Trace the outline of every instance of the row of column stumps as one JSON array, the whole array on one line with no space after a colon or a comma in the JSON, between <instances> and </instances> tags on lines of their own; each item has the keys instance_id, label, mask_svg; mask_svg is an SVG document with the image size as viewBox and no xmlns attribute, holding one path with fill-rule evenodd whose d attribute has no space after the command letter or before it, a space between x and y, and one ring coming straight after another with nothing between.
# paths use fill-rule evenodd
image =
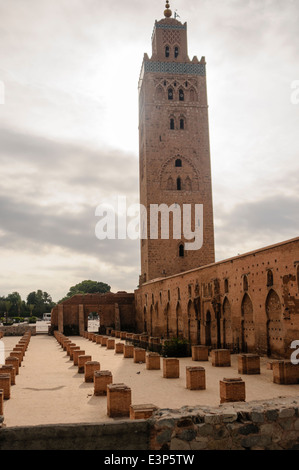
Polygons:
<instances>
[{"instance_id":1,"label":"row of column stumps","mask_svg":"<svg viewBox=\"0 0 299 470\"><path fill-rule=\"evenodd\" d=\"M31 332L30 330L24 333L24 334L18 342L5 360L5 364L0 366L0 429L4 422L4 401L11 399L11 387L16 384L16 376L19 375L20 369L31 338Z\"/></svg>"},{"instance_id":2,"label":"row of column stumps","mask_svg":"<svg viewBox=\"0 0 299 470\"><path fill-rule=\"evenodd\" d=\"M86 382L94 382L94 396L107 396L107 414L111 417L125 417L130 416L131 419L147 419L157 408L154 404L132 405L131 389L126 384L114 384L111 371L101 370L100 363L92 360L91 356L86 355L84 351L74 344L69 339L64 337L64 341L69 349L69 354L74 361L74 365L78 365L78 373L84 373ZM130 342L138 337L146 340L146 335L138 335L121 331L112 331L109 336L85 331L82 335L84 338L110 350L114 350L116 354L123 354L124 358L132 358L135 363L146 363L146 370L161 370L161 357L159 353L147 351L143 348L135 346ZM245 383L240 376L231 378L225 378L219 381L220 395L220 403L237 402L246 401ZM206 372L204 367L198 367L186 366L186 388L192 390L206 390ZM246 375L260 374L260 357L256 354L244 354L238 355L238 373ZM291 374L287 374L288 366L288 361L271 361L271 368L275 371L273 380L277 383L291 383L285 376L297 376L297 382L293 381L292 383L298 383L299 378L298 371L294 374L294 367ZM214 349L210 351L212 367L231 367L231 355L228 349ZM179 378L180 374L179 358L163 358L163 378ZM195 345L192 349L192 361L209 361L209 346ZM128 341L128 343L116 342L115 338ZM280 378L276 377L280 374Z\"/></svg>"}]
</instances>

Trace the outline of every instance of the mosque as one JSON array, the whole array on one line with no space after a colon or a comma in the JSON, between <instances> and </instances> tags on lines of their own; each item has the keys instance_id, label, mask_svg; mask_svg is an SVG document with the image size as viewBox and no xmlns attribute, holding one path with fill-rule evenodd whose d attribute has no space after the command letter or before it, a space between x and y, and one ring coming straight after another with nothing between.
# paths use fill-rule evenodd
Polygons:
<instances>
[{"instance_id":1,"label":"mosque","mask_svg":"<svg viewBox=\"0 0 299 470\"><path fill-rule=\"evenodd\" d=\"M87 327L87 317L90 312L99 312L101 327L142 333L149 338L184 338L192 344L228 349L232 352L254 352L272 357L290 358L292 352L291 343L299 338L299 237L215 263L215 253L207 91L205 57L188 57L187 25L174 18L167 1L163 19L155 22L152 38L152 56L144 55L139 82L139 122L140 202L148 214L153 206L160 208L155 229L158 236L150 237L153 227L149 216L141 221L147 236L140 240L141 266L139 285L134 293L99 294L76 296L56 306L52 312L52 329L69 334L82 334ZM166 214L171 227L178 215L187 215L186 207L190 208L188 221L191 229L186 234L184 220L180 219L179 234L173 229L166 238L162 234ZM199 248L191 250L198 236L201 242Z\"/></svg>"}]
</instances>

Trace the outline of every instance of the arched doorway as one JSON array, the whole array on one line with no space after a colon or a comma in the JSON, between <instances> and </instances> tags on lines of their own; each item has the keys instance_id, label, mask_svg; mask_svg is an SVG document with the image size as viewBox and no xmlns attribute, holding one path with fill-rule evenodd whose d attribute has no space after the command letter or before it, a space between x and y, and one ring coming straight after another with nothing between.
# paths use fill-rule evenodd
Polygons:
<instances>
[{"instance_id":1,"label":"arched doorway","mask_svg":"<svg viewBox=\"0 0 299 470\"><path fill-rule=\"evenodd\" d=\"M253 313L253 305L251 300L248 294L246 293L243 298L242 302L241 311L242 316L241 325L241 334L242 342L241 346L243 352L252 352L255 348L255 331Z\"/></svg>"},{"instance_id":2,"label":"arched doorway","mask_svg":"<svg viewBox=\"0 0 299 470\"><path fill-rule=\"evenodd\" d=\"M232 334L231 313L231 306L229 301L227 297L225 297L223 304L222 310L223 310L222 332L222 340L223 348L232 348Z\"/></svg>"},{"instance_id":3,"label":"arched doorway","mask_svg":"<svg viewBox=\"0 0 299 470\"><path fill-rule=\"evenodd\" d=\"M178 302L176 308L176 338L183 337L183 322L182 309L180 303L181 302Z\"/></svg>"},{"instance_id":4,"label":"arched doorway","mask_svg":"<svg viewBox=\"0 0 299 470\"><path fill-rule=\"evenodd\" d=\"M280 356L284 354L284 344L283 337L284 339L282 316L282 310L281 303L279 297L275 291L271 289L268 294L266 301L267 327L267 354L270 356Z\"/></svg>"},{"instance_id":5,"label":"arched doorway","mask_svg":"<svg viewBox=\"0 0 299 470\"><path fill-rule=\"evenodd\" d=\"M211 315L210 311L207 311L206 317L205 328L205 342L207 346L211 346Z\"/></svg>"},{"instance_id":6,"label":"arched doorway","mask_svg":"<svg viewBox=\"0 0 299 470\"><path fill-rule=\"evenodd\" d=\"M144 315L143 321L144 327L144 332L147 332L147 312L146 307L145 305L143 313Z\"/></svg>"},{"instance_id":7,"label":"arched doorway","mask_svg":"<svg viewBox=\"0 0 299 470\"><path fill-rule=\"evenodd\" d=\"M164 336L167 338L169 338L169 326L170 308L170 303L168 302L166 307L165 309L165 313L164 332Z\"/></svg>"}]
</instances>

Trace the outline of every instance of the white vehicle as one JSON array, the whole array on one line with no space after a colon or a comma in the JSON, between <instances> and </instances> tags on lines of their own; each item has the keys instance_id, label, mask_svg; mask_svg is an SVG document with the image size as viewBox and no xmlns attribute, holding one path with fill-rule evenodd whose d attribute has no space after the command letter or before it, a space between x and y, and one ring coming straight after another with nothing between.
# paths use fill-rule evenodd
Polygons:
<instances>
[{"instance_id":1,"label":"white vehicle","mask_svg":"<svg viewBox=\"0 0 299 470\"><path fill-rule=\"evenodd\" d=\"M43 318L44 321L51 321L51 313L44 313Z\"/></svg>"}]
</instances>

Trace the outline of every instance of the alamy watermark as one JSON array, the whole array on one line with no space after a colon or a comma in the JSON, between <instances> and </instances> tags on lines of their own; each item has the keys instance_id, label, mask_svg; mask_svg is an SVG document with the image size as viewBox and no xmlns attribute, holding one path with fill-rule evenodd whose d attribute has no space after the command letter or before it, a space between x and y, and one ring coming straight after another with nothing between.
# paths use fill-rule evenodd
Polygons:
<instances>
[{"instance_id":1,"label":"alamy watermark","mask_svg":"<svg viewBox=\"0 0 299 470\"><path fill-rule=\"evenodd\" d=\"M0 366L3 365L5 365L5 348L4 343L1 339L0 342Z\"/></svg>"},{"instance_id":2,"label":"alamy watermark","mask_svg":"<svg viewBox=\"0 0 299 470\"><path fill-rule=\"evenodd\" d=\"M299 80L295 80L291 83L291 87L294 91L291 94L291 103L294 104L299 104Z\"/></svg>"},{"instance_id":3,"label":"alamy watermark","mask_svg":"<svg viewBox=\"0 0 299 470\"><path fill-rule=\"evenodd\" d=\"M293 349L297 349L291 354L291 358L290 359L292 364L294 365L298 365L299 363L299 357L298 359L299 353L299 340L294 340L291 344L290 348Z\"/></svg>"},{"instance_id":4,"label":"alamy watermark","mask_svg":"<svg viewBox=\"0 0 299 470\"><path fill-rule=\"evenodd\" d=\"M178 240L187 240L184 245L184 249L188 251L192 251L201 249L203 244L203 204L184 204L181 206L176 203L169 206L166 204L151 204L148 211L144 205L140 204L135 204L127 205L127 201L125 196L118 196L111 200L98 205L94 214L101 219L96 224L95 232L96 236L99 240L111 239L110 240L131 238L131 240L144 239L149 239L153 240L160 239L167 240L171 239Z\"/></svg>"}]
</instances>

